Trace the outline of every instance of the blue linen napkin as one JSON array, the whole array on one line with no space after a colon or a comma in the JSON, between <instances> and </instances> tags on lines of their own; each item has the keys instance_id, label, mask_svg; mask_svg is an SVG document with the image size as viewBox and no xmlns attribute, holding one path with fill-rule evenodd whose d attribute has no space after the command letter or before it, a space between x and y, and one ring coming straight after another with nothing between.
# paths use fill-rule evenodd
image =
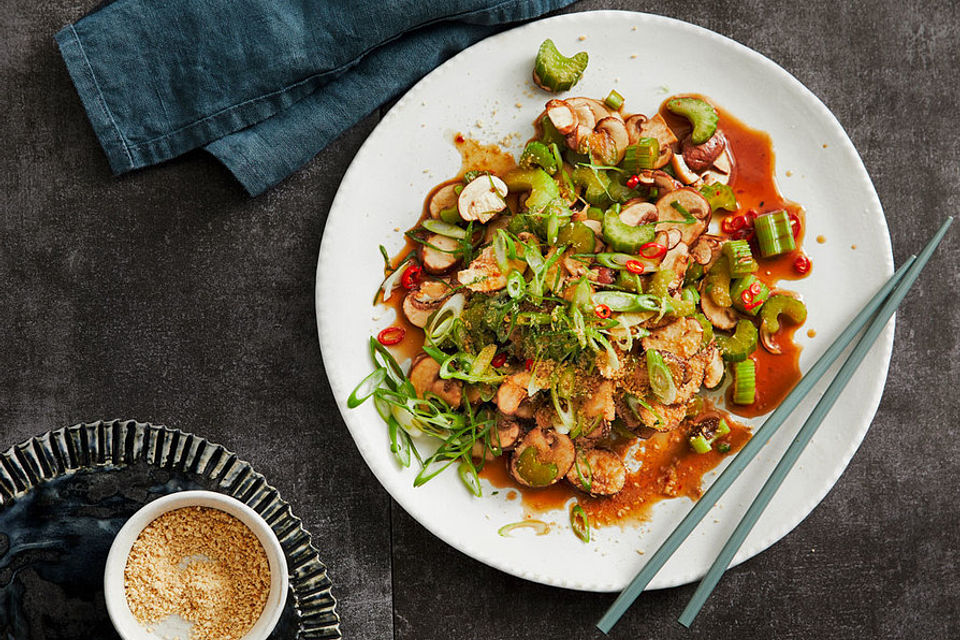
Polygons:
<instances>
[{"instance_id":1,"label":"blue linen napkin","mask_svg":"<svg viewBox=\"0 0 960 640\"><path fill-rule=\"evenodd\" d=\"M301 167L343 131L398 94L448 57L502 28L503 24L527 20L570 4L574 0L398 0L390 2L357 2L353 0L115 0L60 31L55 37L92 126L116 174L162 162L202 146L226 165L252 196L262 193Z\"/></svg>"}]
</instances>

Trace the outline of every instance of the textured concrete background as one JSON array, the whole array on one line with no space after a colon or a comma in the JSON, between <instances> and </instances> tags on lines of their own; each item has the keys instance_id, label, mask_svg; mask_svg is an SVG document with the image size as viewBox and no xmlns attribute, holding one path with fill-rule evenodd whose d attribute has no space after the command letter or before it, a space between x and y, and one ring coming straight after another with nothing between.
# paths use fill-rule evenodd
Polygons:
<instances>
[{"instance_id":1,"label":"textured concrete background","mask_svg":"<svg viewBox=\"0 0 960 640\"><path fill-rule=\"evenodd\" d=\"M112 178L51 38L55 30L90 9L97 0L34 2L3 0L0 15L0 284L0 441L3 448L31 435L78 421L116 417L153 421L194 431L238 451L277 485L315 535L331 573L347 639L599 638L592 624L612 599L525 583L479 564L442 544L392 503L359 457L333 403L318 350L313 310L314 262L327 212L344 170L378 118L372 115L343 136L305 169L263 197L251 200L216 162L202 152L119 179ZM873 427L844 477L810 517L775 547L730 572L690 633L674 623L693 587L654 592L643 596L611 636L618 638L957 638L960 634L960 509L957 502L960 450L960 407L954 382L960 374L959 238L955 229L899 316L890 379ZM580 2L572 11L611 7L649 11L682 18L736 39L779 62L831 107L861 152L887 212L897 263L920 247L945 214L960 211L960 7L954 2L857 1L842 8L835 2Z\"/></svg>"}]
</instances>

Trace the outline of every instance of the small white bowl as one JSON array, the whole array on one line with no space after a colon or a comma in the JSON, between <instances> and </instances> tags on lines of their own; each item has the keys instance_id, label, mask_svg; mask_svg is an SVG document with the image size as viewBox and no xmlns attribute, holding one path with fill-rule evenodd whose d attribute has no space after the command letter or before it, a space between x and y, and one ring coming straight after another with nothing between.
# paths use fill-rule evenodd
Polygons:
<instances>
[{"instance_id":1,"label":"small white bowl","mask_svg":"<svg viewBox=\"0 0 960 640\"><path fill-rule=\"evenodd\" d=\"M260 542L268 559L270 574L270 589L262 614L241 640L265 640L278 622L284 606L288 590L288 579L285 556L276 536L265 520L250 507L231 497L212 491L184 491L164 496L147 504L131 516L118 533L109 551L104 574L104 592L108 614L116 630L124 640L162 640L163 635L149 631L133 615L127 602L124 585L124 573L128 556L135 541L146 526L165 513L179 508L195 506L214 508L236 517L254 533Z\"/></svg>"}]
</instances>

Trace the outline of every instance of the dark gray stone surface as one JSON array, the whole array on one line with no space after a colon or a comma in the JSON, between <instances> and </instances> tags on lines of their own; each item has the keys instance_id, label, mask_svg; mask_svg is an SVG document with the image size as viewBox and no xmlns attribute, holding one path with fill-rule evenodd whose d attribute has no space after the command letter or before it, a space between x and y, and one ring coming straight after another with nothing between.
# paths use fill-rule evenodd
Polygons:
<instances>
[{"instance_id":1,"label":"dark gray stone surface","mask_svg":"<svg viewBox=\"0 0 960 640\"><path fill-rule=\"evenodd\" d=\"M29 3L4 0L0 18L0 207L0 441L4 447L36 433L83 420L120 417L159 422L200 433L239 452L272 480L314 532L334 580L346 638L599 638L592 624L612 598L538 586L496 572L448 548L390 502L355 450L333 403L318 351L313 312L314 265L325 218L343 171L377 120L373 115L339 139L305 169L263 197L250 200L215 161L201 153L118 179L112 178L53 44L52 33L93 6L96 1ZM693 591L691 586L645 594L611 635L618 638L955 638L960 636L960 514L956 489L960 472L960 407L954 383L960 375L959 241L956 230L917 286L899 320L889 381L873 427L847 472L813 514L774 548L730 571L691 632L673 621ZM960 72L960 9L955 2L731 2L581 2L572 9L627 8L677 16L732 37L777 61L821 97L848 131L866 163L886 210L898 262L919 248L945 214L960 210Z\"/></svg>"}]
</instances>

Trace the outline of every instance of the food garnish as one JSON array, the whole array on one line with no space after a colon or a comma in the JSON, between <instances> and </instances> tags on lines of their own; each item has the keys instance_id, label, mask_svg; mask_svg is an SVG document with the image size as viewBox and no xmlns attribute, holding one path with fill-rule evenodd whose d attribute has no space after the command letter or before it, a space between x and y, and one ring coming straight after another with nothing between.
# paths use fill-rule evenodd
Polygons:
<instances>
[{"instance_id":1,"label":"food garnish","mask_svg":"<svg viewBox=\"0 0 960 640\"><path fill-rule=\"evenodd\" d=\"M387 302L396 287L405 295L398 309L415 329L403 348L413 361L402 367L386 347L405 339L403 327L390 327L370 342L376 370L362 381L347 402L352 408L370 397L387 425L392 451L402 466L418 465L414 485L420 486L453 465L469 493L483 496L487 465L497 465L524 492L565 485L580 498L569 514L575 533L589 542L591 521L597 525L598 504L638 485L626 459L638 441L656 437L657 446L679 443L674 457L660 461L659 496L695 495L699 487L679 487L675 466L695 456L700 474L718 458L697 453L734 451L745 443L749 431L718 408L728 396L727 411L768 408L773 391L764 373L779 366L769 358L796 359L797 349L783 319L792 327L805 321L807 310L799 298L777 286L777 279L809 272L810 262L798 249L802 223L798 208L779 197L755 199L737 181L738 167L750 169L751 155L738 156L738 129L705 98L685 95L667 99L654 116L628 112L625 96L614 90L604 100L582 97L548 100L514 169L493 171L483 164L436 188L427 202L423 219L406 234L415 247L388 264L380 298ZM536 77L550 92L573 87L586 65L586 53L565 59L548 39L537 57ZM547 530L532 519L501 528L501 536L520 526Z\"/></svg>"}]
</instances>

